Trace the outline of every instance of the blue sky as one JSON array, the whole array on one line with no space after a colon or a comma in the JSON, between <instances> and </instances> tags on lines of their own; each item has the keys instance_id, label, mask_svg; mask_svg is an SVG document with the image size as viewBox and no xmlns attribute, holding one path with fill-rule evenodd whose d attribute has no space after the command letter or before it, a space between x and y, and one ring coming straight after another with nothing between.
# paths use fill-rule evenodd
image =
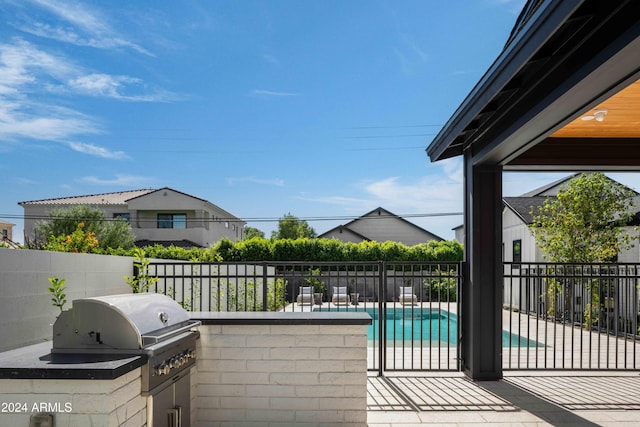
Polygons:
<instances>
[{"instance_id":1,"label":"blue sky","mask_svg":"<svg viewBox=\"0 0 640 427\"><path fill-rule=\"evenodd\" d=\"M289 213L302 218L357 217L379 206L401 215L412 215L411 221L442 237L453 239L451 228L463 222L461 216L429 216L442 212L462 212L462 179L460 158L431 164L424 149L498 55L524 2L520 0L386 0L156 1L150 2L38 0L0 0L0 189L0 219L15 223L14 238L22 242L21 201L167 186L210 201L270 235L278 222L258 222L255 218L275 219ZM504 195L516 195L552 181L563 174L506 175ZM309 221L318 234L349 220Z\"/></svg>"}]
</instances>

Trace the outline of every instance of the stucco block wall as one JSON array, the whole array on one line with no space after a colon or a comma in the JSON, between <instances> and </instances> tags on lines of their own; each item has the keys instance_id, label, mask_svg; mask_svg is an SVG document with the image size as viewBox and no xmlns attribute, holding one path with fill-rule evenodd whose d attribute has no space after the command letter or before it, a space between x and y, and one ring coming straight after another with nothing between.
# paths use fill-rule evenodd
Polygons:
<instances>
[{"instance_id":1,"label":"stucco block wall","mask_svg":"<svg viewBox=\"0 0 640 427\"><path fill-rule=\"evenodd\" d=\"M44 413L54 413L55 427L80 427L93 426L116 427L146 427L146 397L140 396L141 382L141 367L114 380L78 380L28 379L0 379L0 390L2 390L2 402L21 403L26 410L4 412L0 414L0 426L29 426L30 416L41 412L35 409L45 405L50 406Z\"/></svg>"},{"instance_id":2,"label":"stucco block wall","mask_svg":"<svg viewBox=\"0 0 640 427\"><path fill-rule=\"evenodd\" d=\"M257 325L204 325L200 327L201 337L198 343L197 368L197 426L241 425L246 426L285 426L289 425L318 426L323 425L366 426L367 370L367 349L366 325Z\"/></svg>"},{"instance_id":3,"label":"stucco block wall","mask_svg":"<svg viewBox=\"0 0 640 427\"><path fill-rule=\"evenodd\" d=\"M122 277L133 274L132 258L89 254L77 254L42 251L0 249L0 322L3 326L0 330L0 352L52 339L52 325L60 311L52 305L48 277L56 277L66 280L67 310L74 299L87 297L126 293L132 292Z\"/></svg>"}]
</instances>

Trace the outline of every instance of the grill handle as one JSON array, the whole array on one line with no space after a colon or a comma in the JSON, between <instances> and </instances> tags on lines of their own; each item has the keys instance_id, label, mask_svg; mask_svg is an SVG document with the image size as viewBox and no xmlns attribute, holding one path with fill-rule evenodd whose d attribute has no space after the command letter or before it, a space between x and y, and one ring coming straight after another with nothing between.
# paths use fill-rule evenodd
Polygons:
<instances>
[{"instance_id":1,"label":"grill handle","mask_svg":"<svg viewBox=\"0 0 640 427\"><path fill-rule=\"evenodd\" d=\"M177 329L171 331L164 334L158 335L142 335L142 340L151 340L156 343L166 338L188 330L195 326L198 326L202 323L199 321L194 321L190 323Z\"/></svg>"}]
</instances>

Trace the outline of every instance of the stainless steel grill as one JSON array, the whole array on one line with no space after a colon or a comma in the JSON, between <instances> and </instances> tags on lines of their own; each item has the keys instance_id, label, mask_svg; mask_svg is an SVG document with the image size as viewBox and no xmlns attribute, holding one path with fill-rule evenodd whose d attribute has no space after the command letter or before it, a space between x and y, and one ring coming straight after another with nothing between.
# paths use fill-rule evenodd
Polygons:
<instances>
[{"instance_id":1,"label":"stainless steel grill","mask_svg":"<svg viewBox=\"0 0 640 427\"><path fill-rule=\"evenodd\" d=\"M150 293L85 298L73 301L72 308L61 313L53 327L53 344L52 353L98 354L111 355L125 354L132 355L138 354L146 357L147 361L142 370L142 394L147 396L148 425L153 426L189 426L190 386L189 375L190 369L196 362L196 343L199 333L195 329L201 322L190 320L187 312L176 302L165 295Z\"/></svg>"}]
</instances>

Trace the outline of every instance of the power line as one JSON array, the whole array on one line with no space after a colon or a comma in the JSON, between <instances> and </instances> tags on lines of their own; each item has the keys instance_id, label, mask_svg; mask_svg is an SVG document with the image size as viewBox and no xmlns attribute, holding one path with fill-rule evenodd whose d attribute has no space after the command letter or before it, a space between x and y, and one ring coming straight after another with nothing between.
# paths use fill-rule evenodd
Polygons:
<instances>
[{"instance_id":1,"label":"power line","mask_svg":"<svg viewBox=\"0 0 640 427\"><path fill-rule=\"evenodd\" d=\"M433 217L462 216L463 212L440 212L438 213L419 213L396 215L383 215L367 217L357 216L320 216L294 217L297 219L309 222L351 220L357 219L368 220L376 220L394 218L422 218ZM187 222L206 222L210 223L235 222L241 221L249 223L254 222L277 222L283 219L283 217L255 217L237 218L229 217L197 218L187 218ZM55 218L44 215L30 215L0 214L0 218L7 219L51 220ZM136 218L135 223L155 223L159 220L151 218ZM98 221L94 218L84 218L78 217L76 218L63 218L65 219L79 221ZM120 220L123 218L105 218L100 221L115 221Z\"/></svg>"}]
</instances>

